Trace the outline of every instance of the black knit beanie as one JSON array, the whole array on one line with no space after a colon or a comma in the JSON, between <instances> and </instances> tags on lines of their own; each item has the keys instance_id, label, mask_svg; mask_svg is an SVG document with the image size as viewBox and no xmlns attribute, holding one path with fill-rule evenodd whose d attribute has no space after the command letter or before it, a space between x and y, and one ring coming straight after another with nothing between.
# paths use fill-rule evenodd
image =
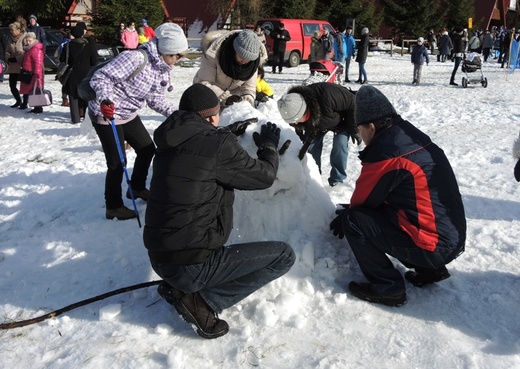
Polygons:
<instances>
[{"instance_id":1,"label":"black knit beanie","mask_svg":"<svg viewBox=\"0 0 520 369\"><path fill-rule=\"evenodd\" d=\"M200 84L195 84L186 89L181 97L179 105L179 110L183 110L197 113L205 118L219 114L220 106L219 99L213 91L207 86Z\"/></svg>"},{"instance_id":2,"label":"black knit beanie","mask_svg":"<svg viewBox=\"0 0 520 369\"><path fill-rule=\"evenodd\" d=\"M356 125L360 125L373 123L382 118L389 117L397 114L394 108L388 99L377 89L369 85L365 85L360 88L356 94L355 109L355 119Z\"/></svg>"}]
</instances>

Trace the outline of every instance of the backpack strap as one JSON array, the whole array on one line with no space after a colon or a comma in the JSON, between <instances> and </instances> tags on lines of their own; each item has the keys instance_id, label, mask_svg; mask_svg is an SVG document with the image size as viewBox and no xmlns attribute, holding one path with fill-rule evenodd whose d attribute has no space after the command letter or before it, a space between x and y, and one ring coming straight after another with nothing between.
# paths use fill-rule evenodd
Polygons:
<instances>
[{"instance_id":1,"label":"backpack strap","mask_svg":"<svg viewBox=\"0 0 520 369\"><path fill-rule=\"evenodd\" d=\"M143 70L147 63L148 59L148 55L145 49L138 49L135 51L138 51L142 53L144 57L144 60L140 66L139 64L139 67L131 73L129 77L126 79L127 81L134 78Z\"/></svg>"}]
</instances>

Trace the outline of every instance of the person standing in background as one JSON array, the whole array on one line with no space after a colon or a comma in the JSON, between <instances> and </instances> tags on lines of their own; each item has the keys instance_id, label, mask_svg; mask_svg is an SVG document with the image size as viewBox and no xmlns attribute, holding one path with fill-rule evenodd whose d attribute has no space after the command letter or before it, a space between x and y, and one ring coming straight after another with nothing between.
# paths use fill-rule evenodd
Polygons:
<instances>
[{"instance_id":1,"label":"person standing in background","mask_svg":"<svg viewBox=\"0 0 520 369\"><path fill-rule=\"evenodd\" d=\"M462 27L457 27L453 30L451 38L453 46L452 52L454 60L454 66L449 84L455 86L459 85L455 81L455 77L460 64L462 59L464 55L464 52L466 48L466 44L464 40L464 31Z\"/></svg>"},{"instance_id":2,"label":"person standing in background","mask_svg":"<svg viewBox=\"0 0 520 369\"><path fill-rule=\"evenodd\" d=\"M77 90L79 84L88 73L93 66L97 65L98 61L98 55L96 46L84 38L84 30L78 25L71 29L71 34L74 38L64 47L68 49L69 54L67 63L72 70L68 79L63 86L63 91L68 95L70 108L71 123L75 124L80 122L85 116L87 108L87 102L79 97ZM60 62L65 62L67 58L67 51L65 48L60 57Z\"/></svg>"},{"instance_id":3,"label":"person standing in background","mask_svg":"<svg viewBox=\"0 0 520 369\"><path fill-rule=\"evenodd\" d=\"M433 28L431 28L428 33L427 35L427 39L431 55L434 55L437 47L437 43L436 34Z\"/></svg>"},{"instance_id":4,"label":"person standing in background","mask_svg":"<svg viewBox=\"0 0 520 369\"><path fill-rule=\"evenodd\" d=\"M420 85L422 67L424 63L429 64L429 58L428 53L426 48L423 44L425 40L420 36L417 41L417 45L413 49L411 55L411 62L413 65L413 80L412 85Z\"/></svg>"},{"instance_id":5,"label":"person standing in background","mask_svg":"<svg viewBox=\"0 0 520 369\"><path fill-rule=\"evenodd\" d=\"M484 61L487 61L491 53L495 40L493 34L488 30L486 30L484 34L482 45L482 52L484 57Z\"/></svg>"},{"instance_id":6,"label":"person standing in background","mask_svg":"<svg viewBox=\"0 0 520 369\"><path fill-rule=\"evenodd\" d=\"M358 62L359 68L359 77L356 83L363 84L367 82L367 74L365 68L365 64L367 59L369 46L369 41L370 37L369 33L369 29L365 27L361 31L361 38L356 59L356 62Z\"/></svg>"},{"instance_id":7,"label":"person standing in background","mask_svg":"<svg viewBox=\"0 0 520 369\"><path fill-rule=\"evenodd\" d=\"M138 36L137 32L135 28L135 23L133 22L128 22L128 27L123 31L121 41L123 44L125 49L127 50L131 50L136 49L139 43L138 42Z\"/></svg>"},{"instance_id":8,"label":"person standing in background","mask_svg":"<svg viewBox=\"0 0 520 369\"><path fill-rule=\"evenodd\" d=\"M34 15L30 15L29 19L29 23L27 26L27 32L31 32L35 33L37 40L41 42L45 52L46 44L46 36L45 31L37 22L37 17Z\"/></svg>"},{"instance_id":9,"label":"person standing in background","mask_svg":"<svg viewBox=\"0 0 520 369\"><path fill-rule=\"evenodd\" d=\"M354 38L352 35L353 30L351 26L348 26L344 35L344 40L346 49L345 58L345 83L349 83L350 81L348 77L349 75L349 69L350 63L352 58L355 57L356 49L356 43Z\"/></svg>"},{"instance_id":10,"label":"person standing in background","mask_svg":"<svg viewBox=\"0 0 520 369\"><path fill-rule=\"evenodd\" d=\"M125 29L125 24L123 23L121 23L118 29L117 28L114 34L114 41L113 46L115 46L117 48L124 48L124 46L122 42L122 36L123 32Z\"/></svg>"},{"instance_id":11,"label":"person standing in background","mask_svg":"<svg viewBox=\"0 0 520 369\"><path fill-rule=\"evenodd\" d=\"M334 40L332 36L327 28L324 28L323 33L321 38L324 56L325 61L330 59L330 54L332 53L333 49Z\"/></svg>"},{"instance_id":12,"label":"person standing in background","mask_svg":"<svg viewBox=\"0 0 520 369\"><path fill-rule=\"evenodd\" d=\"M14 22L9 25L10 35L8 39L8 45L6 49L5 56L8 64L7 71L9 75L9 84L10 90L15 100L15 104L11 105L12 108L27 109L28 97L24 96L23 102L20 93L17 87L17 84L19 80L19 76L24 53L24 47L23 43L25 36L25 32L23 31L19 22Z\"/></svg>"},{"instance_id":13,"label":"person standing in background","mask_svg":"<svg viewBox=\"0 0 520 369\"><path fill-rule=\"evenodd\" d=\"M145 32L143 27L139 27L138 32L138 44L140 45L149 41L144 32Z\"/></svg>"},{"instance_id":14,"label":"person standing in background","mask_svg":"<svg viewBox=\"0 0 520 369\"><path fill-rule=\"evenodd\" d=\"M283 23L279 23L279 28L271 33L271 37L274 41L273 46L273 63L272 74L276 73L276 67L278 67L278 72L282 74L283 65L285 61L286 44L291 38L289 32L285 28Z\"/></svg>"},{"instance_id":15,"label":"person standing in background","mask_svg":"<svg viewBox=\"0 0 520 369\"><path fill-rule=\"evenodd\" d=\"M36 34L32 32L26 32L24 39L24 53L21 68L25 71L33 73L30 83L27 84L23 82L20 83L20 92L24 97L24 101L28 100L28 96L32 93L35 88L38 91L43 91L44 87L44 51L43 44L36 39ZM40 106L34 108L29 112L32 113L39 114L43 112L43 108Z\"/></svg>"},{"instance_id":16,"label":"person standing in background","mask_svg":"<svg viewBox=\"0 0 520 369\"><path fill-rule=\"evenodd\" d=\"M311 67L311 63L324 59L323 48L321 42L321 35L320 31L315 31L312 37L311 36L310 53L308 59L308 63L310 68ZM311 75L315 74L315 70L311 70Z\"/></svg>"},{"instance_id":17,"label":"person standing in background","mask_svg":"<svg viewBox=\"0 0 520 369\"><path fill-rule=\"evenodd\" d=\"M148 41L152 40L153 37L155 37L155 33L153 27L149 26L147 20L143 18L141 21L142 26L144 29L144 34L148 40Z\"/></svg>"}]
</instances>

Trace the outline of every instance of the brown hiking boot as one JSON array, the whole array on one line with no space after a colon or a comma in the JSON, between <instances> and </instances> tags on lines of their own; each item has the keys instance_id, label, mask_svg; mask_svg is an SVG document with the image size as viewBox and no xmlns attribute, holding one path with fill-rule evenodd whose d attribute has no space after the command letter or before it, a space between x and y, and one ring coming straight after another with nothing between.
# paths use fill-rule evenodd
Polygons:
<instances>
[{"instance_id":1,"label":"brown hiking boot","mask_svg":"<svg viewBox=\"0 0 520 369\"><path fill-rule=\"evenodd\" d=\"M134 199L136 199L140 198L145 201L148 201L149 195L150 194L149 190L145 188L146 189L140 190L133 190ZM127 190L126 194L126 198L131 199L131 197L130 190Z\"/></svg>"},{"instance_id":2,"label":"brown hiking boot","mask_svg":"<svg viewBox=\"0 0 520 369\"><path fill-rule=\"evenodd\" d=\"M106 209L106 218L108 219L112 219L116 218L119 220L124 220L131 219L136 217L135 211L123 206L120 207L115 209Z\"/></svg>"},{"instance_id":3,"label":"brown hiking boot","mask_svg":"<svg viewBox=\"0 0 520 369\"><path fill-rule=\"evenodd\" d=\"M197 328L196 332L202 337L208 339L213 339L224 335L229 332L229 327L226 321L219 319L217 314L211 309L197 292L195 293L190 293L185 295L174 303L174 307L182 318L187 322L195 325Z\"/></svg>"}]
</instances>

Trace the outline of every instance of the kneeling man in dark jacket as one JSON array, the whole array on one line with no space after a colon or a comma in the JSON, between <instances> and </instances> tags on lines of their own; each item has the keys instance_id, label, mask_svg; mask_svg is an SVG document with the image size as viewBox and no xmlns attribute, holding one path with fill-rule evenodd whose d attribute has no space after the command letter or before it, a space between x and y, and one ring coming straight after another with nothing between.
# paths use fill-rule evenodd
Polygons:
<instances>
[{"instance_id":1,"label":"kneeling man in dark jacket","mask_svg":"<svg viewBox=\"0 0 520 369\"><path fill-rule=\"evenodd\" d=\"M237 137L245 132L248 123L240 121L218 130L220 102L214 92L203 84L194 84L183 93L178 109L154 131L154 138L157 148L153 166L149 200L147 205L143 238L154 270L164 280L158 287L159 294L175 307L184 320L195 325L199 335L205 338L215 338L226 334L230 327L216 315L224 309L232 306L258 289L288 272L295 261L295 254L290 245L279 241L256 242L224 246L233 228L234 189L245 190L257 190L269 188L275 179L279 164L278 149L280 129L270 122L261 126L261 133L254 132L253 138L258 148L258 159L251 158L239 143Z\"/></svg>"},{"instance_id":2,"label":"kneeling man in dark jacket","mask_svg":"<svg viewBox=\"0 0 520 369\"><path fill-rule=\"evenodd\" d=\"M362 168L349 204L331 223L332 232L341 238L346 237L362 271L369 283L351 282L348 287L352 294L366 301L398 307L406 302L405 282L402 275L394 266L387 254L397 259L407 267L415 270L406 271L404 278L418 288L451 277L446 266L464 251L466 236L466 222L464 208L455 175L445 154L428 136L398 115L388 99L378 90L371 86L362 86L356 94L355 120L359 128L359 134L367 147L360 153Z\"/></svg>"}]
</instances>

